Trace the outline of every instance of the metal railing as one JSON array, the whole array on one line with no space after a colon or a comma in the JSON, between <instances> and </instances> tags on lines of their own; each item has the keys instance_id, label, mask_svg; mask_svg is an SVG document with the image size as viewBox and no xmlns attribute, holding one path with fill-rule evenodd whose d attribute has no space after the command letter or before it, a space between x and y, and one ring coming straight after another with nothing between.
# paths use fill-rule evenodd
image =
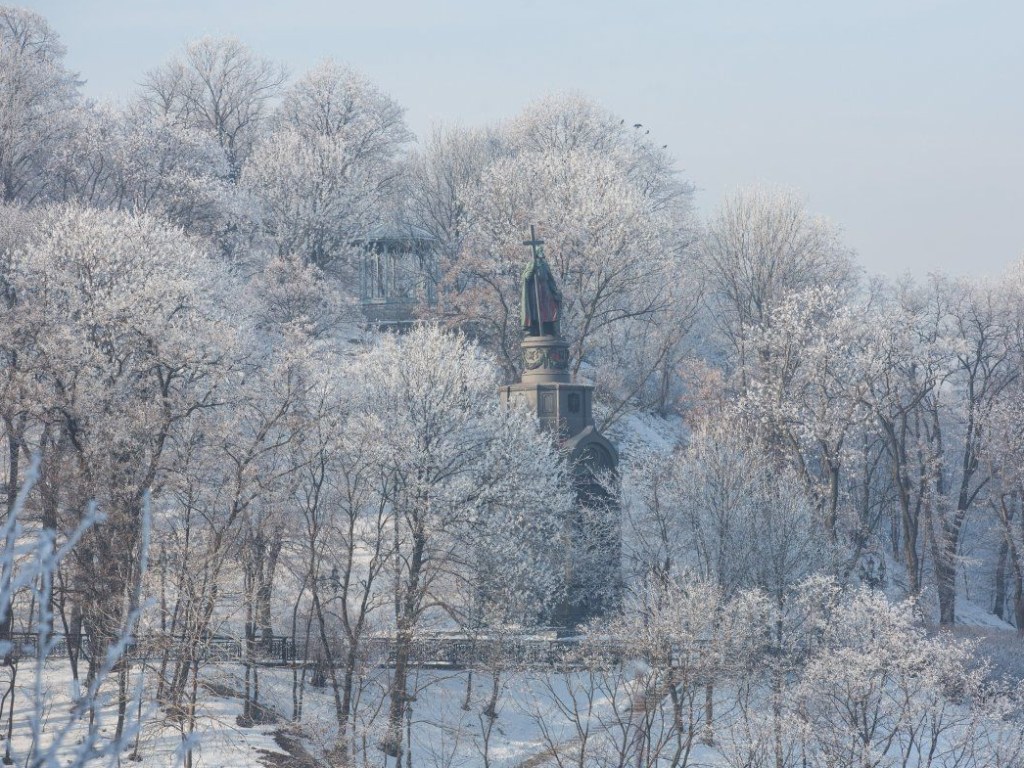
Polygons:
<instances>
[{"instance_id":1,"label":"metal railing","mask_svg":"<svg viewBox=\"0 0 1024 768\"><path fill-rule=\"evenodd\" d=\"M128 645L123 657L132 662L150 662L166 658L179 658L184 654L201 661L242 661L247 658L257 663L290 663L295 660L295 643L292 637L275 635L268 638L258 638L248 642L243 638L224 635L213 635L195 639L179 636L153 633L136 636ZM75 655L88 661L97 652L106 653L108 643L100 643L98 649L88 634L55 633L43 638L47 644L46 653L47 657L66 658ZM11 643L10 656L12 660L37 657L41 635L27 632L13 632L5 639Z\"/></svg>"},{"instance_id":2,"label":"metal railing","mask_svg":"<svg viewBox=\"0 0 1024 768\"><path fill-rule=\"evenodd\" d=\"M583 653L600 655L610 664L618 663L626 650L613 643L595 643L592 639L584 649L579 639L536 636L474 637L462 635L426 635L413 638L408 645L408 662L411 666L458 669L493 664L524 666L574 665L583 661ZM344 663L348 649L344 641L332 642L329 655L315 642L306 657L299 652L304 643L290 636L275 635L247 640L243 637L224 635L206 636L198 639L159 633L137 635L127 648L123 658L134 663L153 663L168 659L188 658L206 662L244 662L263 665L293 664L324 666L329 656L335 665ZM394 636L370 636L362 639L357 649L359 663L366 666L389 667L395 664L399 648L398 642ZM48 657L66 658L73 654L88 661L96 650L105 654L108 646L102 642L97 650L88 634L75 635L56 633L49 636ZM39 634L16 631L10 635L12 660L37 656Z\"/></svg>"}]
</instances>

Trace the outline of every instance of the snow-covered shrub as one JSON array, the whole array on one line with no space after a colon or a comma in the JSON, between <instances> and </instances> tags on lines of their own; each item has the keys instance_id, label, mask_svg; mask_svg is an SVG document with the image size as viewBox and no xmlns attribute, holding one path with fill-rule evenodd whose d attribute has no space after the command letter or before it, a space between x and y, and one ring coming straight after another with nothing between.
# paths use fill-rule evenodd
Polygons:
<instances>
[{"instance_id":1,"label":"snow-covered shrub","mask_svg":"<svg viewBox=\"0 0 1024 768\"><path fill-rule=\"evenodd\" d=\"M825 631L822 646L803 671L794 693L796 716L808 726L798 734L803 740L803 758L809 766L855 765L860 766L977 766L998 764L1014 747L1003 732L1016 695L1010 690L997 695L984 685L985 668L971 667L972 646L945 633L930 637L914 618L911 603L893 603L877 591L859 590L836 608Z\"/></svg>"}]
</instances>

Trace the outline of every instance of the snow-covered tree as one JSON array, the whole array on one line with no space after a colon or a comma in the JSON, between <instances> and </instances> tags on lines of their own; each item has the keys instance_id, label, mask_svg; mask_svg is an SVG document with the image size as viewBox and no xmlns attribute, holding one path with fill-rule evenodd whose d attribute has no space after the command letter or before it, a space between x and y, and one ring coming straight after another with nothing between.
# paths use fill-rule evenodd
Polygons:
<instances>
[{"instance_id":1,"label":"snow-covered tree","mask_svg":"<svg viewBox=\"0 0 1024 768\"><path fill-rule=\"evenodd\" d=\"M942 624L952 624L955 619L956 581L962 531L968 515L985 497L992 467L982 462L993 412L1002 394L1019 376L1014 338L1013 299L1004 289L935 277L925 286L901 286L894 292L872 327L872 341L863 354L867 356L864 398L883 437L897 499L903 560L908 572L908 590L915 595L922 585L922 545L930 550Z\"/></svg>"},{"instance_id":2,"label":"snow-covered tree","mask_svg":"<svg viewBox=\"0 0 1024 768\"><path fill-rule=\"evenodd\" d=\"M806 723L804 757L809 765L905 766L978 766L986 763L985 756L975 751L977 713L962 703L980 696L983 670L970 669L970 649L966 644L943 637L930 637L916 624L909 604L893 604L880 592L861 591L841 603L829 619L821 649L803 671L795 693L796 718Z\"/></svg>"},{"instance_id":3,"label":"snow-covered tree","mask_svg":"<svg viewBox=\"0 0 1024 768\"><path fill-rule=\"evenodd\" d=\"M702 267L707 281L707 295L713 325L730 357L732 367L742 375L739 384L743 389L742 372L748 364L755 364L756 351L747 349L747 339L752 329L770 324L772 313L790 294L821 286L844 290L856 283L857 271L848 249L843 246L838 227L826 220L808 213L800 197L791 190L768 187L754 187L741 190L726 198L703 232L700 249Z\"/></svg>"},{"instance_id":4,"label":"snow-covered tree","mask_svg":"<svg viewBox=\"0 0 1024 768\"><path fill-rule=\"evenodd\" d=\"M177 231L150 219L59 206L39 218L39 231L22 248L9 254L13 323L32 335L33 345L25 348L38 388L32 413L39 427L32 440L43 453L41 488L44 526L56 530L73 529L90 501L95 501L107 518L87 531L72 554L75 570L75 612L97 639L107 637L119 627L141 577L139 552L142 497L160 482L163 456L175 430L192 414L215 401L224 359L233 334L227 325L222 291L226 282L216 266Z\"/></svg>"},{"instance_id":5,"label":"snow-covered tree","mask_svg":"<svg viewBox=\"0 0 1024 768\"><path fill-rule=\"evenodd\" d=\"M306 263L296 255L271 258L245 287L245 298L252 308L253 318L259 331L268 337L303 338L325 341L351 326L358 317L358 310L351 297L340 292L335 284L315 265Z\"/></svg>"},{"instance_id":6,"label":"snow-covered tree","mask_svg":"<svg viewBox=\"0 0 1024 768\"><path fill-rule=\"evenodd\" d=\"M263 226L278 255L297 255L305 262L323 269L335 271L352 282L354 257L358 250L357 240L365 238L381 220L383 199L374 168L353 163L344 138L324 135L305 136L289 125L272 133L256 146L243 171L242 185L257 201Z\"/></svg>"},{"instance_id":7,"label":"snow-covered tree","mask_svg":"<svg viewBox=\"0 0 1024 768\"><path fill-rule=\"evenodd\" d=\"M146 74L141 87L139 106L153 114L167 117L179 126L203 130L216 140L226 155L231 180L236 180L269 112L270 101L276 96L285 80L285 70L255 53L237 39L205 37L187 44L183 53Z\"/></svg>"},{"instance_id":8,"label":"snow-covered tree","mask_svg":"<svg viewBox=\"0 0 1024 768\"><path fill-rule=\"evenodd\" d=\"M695 433L688 447L677 456L672 469L674 503L688 524L693 567L706 579L716 582L728 597L741 588L761 587L781 605L785 600L791 587L806 576L831 565L822 524L815 513L813 502L799 478L785 469L780 470L764 447L753 441L737 422L704 426Z\"/></svg>"},{"instance_id":9,"label":"snow-covered tree","mask_svg":"<svg viewBox=\"0 0 1024 768\"><path fill-rule=\"evenodd\" d=\"M302 407L306 426L293 448L298 469L294 492L286 504L301 516L295 571L301 584L297 602L309 597L303 656L321 659L333 694L335 735L330 750L343 759L350 759L362 737L359 693L367 670L363 642L368 634L388 624L387 609L394 601L385 586L394 562L394 514L387 498L378 493L379 454L374 433L347 429L347 422L355 416L347 377L336 377L331 365L324 365L313 373L316 383L307 391ZM301 716L306 678L305 674L295 696L296 717Z\"/></svg>"},{"instance_id":10,"label":"snow-covered tree","mask_svg":"<svg viewBox=\"0 0 1024 768\"><path fill-rule=\"evenodd\" d=\"M739 404L751 421L760 424L806 481L810 492L817 498L824 530L831 539L836 540L843 483L842 469L849 453L849 445L869 415L862 396L865 386L864 354L867 332L862 317L871 311L870 306L855 306L836 288L826 285L785 295L766 317L769 322L751 328L744 343L753 354L747 368L747 386Z\"/></svg>"},{"instance_id":11,"label":"snow-covered tree","mask_svg":"<svg viewBox=\"0 0 1024 768\"><path fill-rule=\"evenodd\" d=\"M340 274L353 287L358 274L353 265L361 247L393 214L399 175L396 153L413 137L404 125L402 108L357 72L326 60L287 88L272 119L273 129L260 141L243 169L243 185L256 199L263 228L278 255L293 255L323 270Z\"/></svg>"},{"instance_id":12,"label":"snow-covered tree","mask_svg":"<svg viewBox=\"0 0 1024 768\"><path fill-rule=\"evenodd\" d=\"M942 451L942 461L936 479L934 504L926 508L926 520L939 601L941 624L954 624L963 530L969 514L978 506L992 480L989 468L982 460L993 418L993 411L1004 391L1020 378L1021 357L1014 338L1016 306L1020 298L1003 286L985 282L947 281L933 280L930 290L935 304L945 304L942 321L945 327L941 344L953 352L946 374L933 395L924 401L935 438Z\"/></svg>"},{"instance_id":13,"label":"snow-covered tree","mask_svg":"<svg viewBox=\"0 0 1024 768\"><path fill-rule=\"evenodd\" d=\"M392 756L402 752L402 731L407 703L410 646L426 615L448 614L458 620L466 607L452 603L452 595L470 593L465 584L478 584L485 596L498 583L502 584L505 614L488 619L526 623L537 620L559 594L561 569L555 565L564 516L572 499L554 446L525 411L500 407L495 396L498 379L494 367L464 338L428 325L403 337L385 337L352 366L353 416L344 427L356 440L369 435L377 448L376 489L391 509L394 544L391 560L391 583L396 643L395 668L390 691L389 729L383 748ZM480 566L490 567L498 579L480 582ZM512 599L518 593L527 599Z\"/></svg>"},{"instance_id":14,"label":"snow-covered tree","mask_svg":"<svg viewBox=\"0 0 1024 768\"><path fill-rule=\"evenodd\" d=\"M616 651L643 663L632 675L637 690L629 706L620 713L620 722L615 725L625 731L623 742L631 764L656 765L661 759L678 766L688 766L694 748L713 739L712 685L723 677L723 600L720 588L715 583L691 579L689 574L678 573L664 580L645 583L628 598L621 617L595 628L600 638L611 640ZM730 627L733 643L750 628Z\"/></svg>"},{"instance_id":15,"label":"snow-covered tree","mask_svg":"<svg viewBox=\"0 0 1024 768\"><path fill-rule=\"evenodd\" d=\"M71 133L73 126L68 114L79 99L77 76L64 68L63 59L66 51L57 34L40 15L27 9L0 6L0 201L32 202L46 195L49 181L48 174L53 154Z\"/></svg>"},{"instance_id":16,"label":"snow-covered tree","mask_svg":"<svg viewBox=\"0 0 1024 768\"><path fill-rule=\"evenodd\" d=\"M326 59L285 90L274 116L275 124L289 126L308 139L317 136L337 138L345 144L351 162L368 165L387 163L412 137L404 122L404 109L354 69Z\"/></svg>"},{"instance_id":17,"label":"snow-covered tree","mask_svg":"<svg viewBox=\"0 0 1024 768\"><path fill-rule=\"evenodd\" d=\"M406 189L403 210L409 221L427 233L435 242L438 256L444 264L452 262L461 251L468 232L468 205L484 171L490 163L503 156L506 151L499 132L492 129L468 129L457 127L435 127L428 137L422 139L422 149L412 155L405 167Z\"/></svg>"},{"instance_id":18,"label":"snow-covered tree","mask_svg":"<svg viewBox=\"0 0 1024 768\"><path fill-rule=\"evenodd\" d=\"M246 220L251 217L242 198L229 182L229 168L223 149L210 134L200 129L181 125L166 115L154 114L139 108L120 110L109 106L85 104L72 111L73 135L60 146L53 160L51 188L53 197L85 206L151 214L165 218L192 234L213 238L226 253L245 240L250 228Z\"/></svg>"}]
</instances>

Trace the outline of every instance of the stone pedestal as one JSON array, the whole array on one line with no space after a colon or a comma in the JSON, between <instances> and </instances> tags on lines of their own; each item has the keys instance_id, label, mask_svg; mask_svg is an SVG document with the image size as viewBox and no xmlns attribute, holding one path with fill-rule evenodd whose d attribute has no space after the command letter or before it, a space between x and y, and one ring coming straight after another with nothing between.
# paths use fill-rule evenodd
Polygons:
<instances>
[{"instance_id":1,"label":"stone pedestal","mask_svg":"<svg viewBox=\"0 0 1024 768\"><path fill-rule=\"evenodd\" d=\"M524 371L522 377L522 383L569 383L571 379L569 372L569 344L560 338L552 336L527 336L522 343Z\"/></svg>"},{"instance_id":2,"label":"stone pedestal","mask_svg":"<svg viewBox=\"0 0 1024 768\"><path fill-rule=\"evenodd\" d=\"M555 434L560 443L578 434L593 423L591 407L592 397L592 386L572 383L569 371L569 346L564 340L551 336L529 336L522 342L524 370L520 383L505 386L501 388L501 398L503 403L524 403L537 415L542 427Z\"/></svg>"},{"instance_id":3,"label":"stone pedestal","mask_svg":"<svg viewBox=\"0 0 1024 768\"><path fill-rule=\"evenodd\" d=\"M569 371L569 345L562 339L551 336L526 337L522 344L524 365L524 371L520 383L505 386L501 388L501 398L503 403L525 403L537 415L542 427L556 435L560 443L568 441L594 425L592 410L592 385L573 383Z\"/></svg>"},{"instance_id":4,"label":"stone pedestal","mask_svg":"<svg viewBox=\"0 0 1024 768\"><path fill-rule=\"evenodd\" d=\"M563 442L580 433L588 426L593 425L592 406L592 387L588 385L558 382L544 383L528 383L524 381L519 383L501 387L500 394L503 403L524 404L537 415L541 427L557 436L558 442Z\"/></svg>"}]
</instances>

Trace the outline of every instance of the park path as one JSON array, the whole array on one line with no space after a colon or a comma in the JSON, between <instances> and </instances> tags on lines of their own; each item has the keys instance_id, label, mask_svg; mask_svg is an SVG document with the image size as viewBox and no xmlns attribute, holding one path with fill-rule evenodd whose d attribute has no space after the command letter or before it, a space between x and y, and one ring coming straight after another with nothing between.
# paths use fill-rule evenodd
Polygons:
<instances>
[{"instance_id":1,"label":"park path","mask_svg":"<svg viewBox=\"0 0 1024 768\"><path fill-rule=\"evenodd\" d=\"M298 736L284 729L278 729L274 734L274 738L279 747L288 754L284 754L261 750L260 764L266 768L322 768L322 764L317 762L309 752L303 746Z\"/></svg>"}]
</instances>

